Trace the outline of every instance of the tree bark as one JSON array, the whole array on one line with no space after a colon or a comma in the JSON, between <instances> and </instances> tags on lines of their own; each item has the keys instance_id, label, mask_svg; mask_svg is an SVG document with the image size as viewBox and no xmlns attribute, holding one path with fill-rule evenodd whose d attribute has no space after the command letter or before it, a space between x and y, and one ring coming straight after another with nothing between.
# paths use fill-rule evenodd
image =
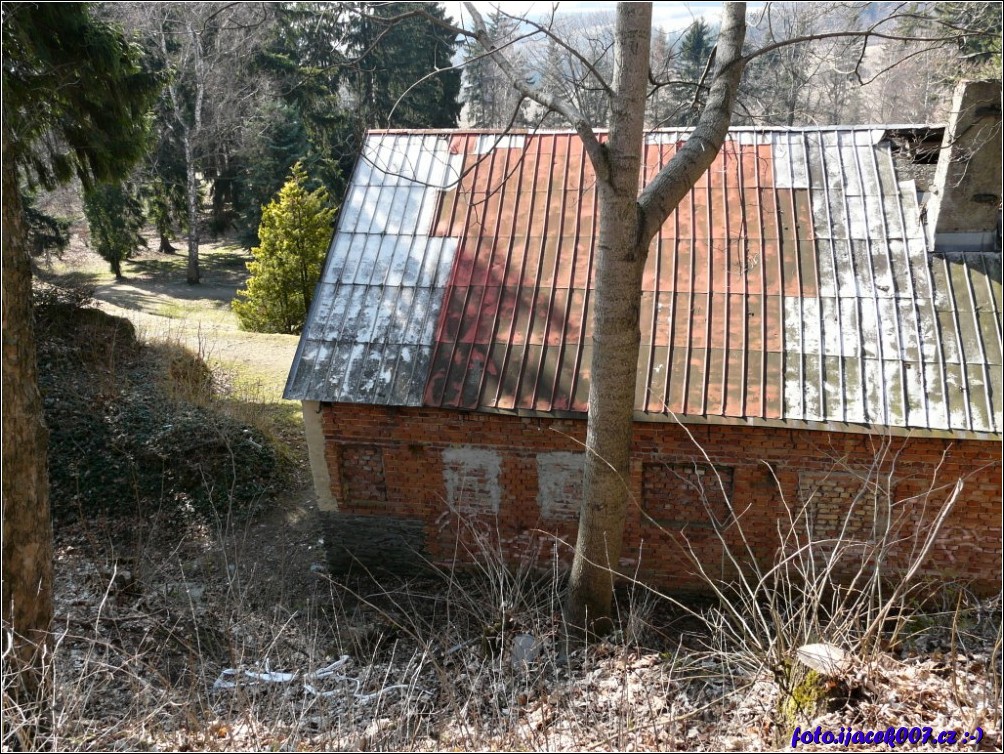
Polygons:
<instances>
[{"instance_id":1,"label":"tree bark","mask_svg":"<svg viewBox=\"0 0 1004 754\"><path fill-rule=\"evenodd\" d=\"M641 163L652 9L649 3L621 3L615 33L615 63L610 138L605 146L608 168L606 179L598 179L600 222L595 279L593 357L591 366L583 498L569 591L565 607L565 621L571 627L602 633L610 629L612 587L619 561L626 511L637 362L640 339L641 276L647 249L639 247L640 214L637 199Z\"/></svg>"},{"instance_id":2,"label":"tree bark","mask_svg":"<svg viewBox=\"0 0 1004 754\"><path fill-rule=\"evenodd\" d=\"M188 231L187 238L188 244L187 283L191 285L200 284L199 244L198 223L199 189L191 134L186 130L184 137L184 147L186 166L186 190L188 221Z\"/></svg>"},{"instance_id":3,"label":"tree bark","mask_svg":"<svg viewBox=\"0 0 1004 754\"><path fill-rule=\"evenodd\" d=\"M48 685L44 662L51 643L49 631L53 613L52 590L52 534L49 509L47 467L47 435L38 385L32 302L30 258L15 165L9 149L10 137L6 120L3 127L2 272L3 409L2 478L2 509L3 529L2 562L4 644L8 641L7 631L12 632L14 668L5 665L4 672L16 671L8 691L16 704L33 705L45 699Z\"/></svg>"},{"instance_id":4,"label":"tree bark","mask_svg":"<svg viewBox=\"0 0 1004 754\"><path fill-rule=\"evenodd\" d=\"M651 35L651 3L618 3L614 46L615 68L612 86L597 78L610 99L611 125L607 143L601 143L588 119L566 99L543 91L523 79L505 57L473 2L464 4L473 21L474 32L456 31L474 36L520 94L565 117L575 129L595 171L599 195L600 231L594 287L594 346L591 366L583 501L568 594L564 604L564 619L571 633L600 633L611 628L613 584L617 574L626 518L637 364L640 339L641 280L650 242L671 213L715 159L727 135L746 58L741 54L745 38L745 2L725 2L706 104L688 140L639 195L638 190L643 149L645 97L649 76L649 50Z\"/></svg>"},{"instance_id":5,"label":"tree bark","mask_svg":"<svg viewBox=\"0 0 1004 754\"><path fill-rule=\"evenodd\" d=\"M612 626L612 589L619 565L629 492L630 460L640 328L641 280L650 242L668 217L712 163L726 138L743 68L742 47L745 36L745 3L725 3L716 57L716 68L705 108L686 144L638 196L639 174L644 145L644 103L648 76L651 5L646 3L621 3L618 7L610 137L605 147L605 173L598 169L600 223L594 301L594 346L590 380L583 501L569 588L564 607L565 624L574 632L603 633Z\"/></svg>"}]
</instances>

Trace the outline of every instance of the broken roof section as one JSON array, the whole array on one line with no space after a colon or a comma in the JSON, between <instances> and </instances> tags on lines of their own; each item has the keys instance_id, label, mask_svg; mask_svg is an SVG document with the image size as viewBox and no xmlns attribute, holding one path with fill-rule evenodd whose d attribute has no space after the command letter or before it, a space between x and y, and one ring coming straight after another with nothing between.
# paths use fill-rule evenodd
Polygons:
<instances>
[{"instance_id":1,"label":"broken roof section","mask_svg":"<svg viewBox=\"0 0 1004 754\"><path fill-rule=\"evenodd\" d=\"M872 128L813 128L792 130L734 129L711 167L668 220L653 243L645 270L636 406L638 419L744 422L849 429L887 429L986 436L1002 432L1001 256L983 252L929 255L913 181L899 181L884 130ZM574 132L501 133L451 132L371 132L352 181L287 386L286 397L294 399L563 415L585 413L592 347L590 306L598 212L594 173ZM687 131L664 131L646 138L643 182L651 179L687 139Z\"/></svg>"}]
</instances>

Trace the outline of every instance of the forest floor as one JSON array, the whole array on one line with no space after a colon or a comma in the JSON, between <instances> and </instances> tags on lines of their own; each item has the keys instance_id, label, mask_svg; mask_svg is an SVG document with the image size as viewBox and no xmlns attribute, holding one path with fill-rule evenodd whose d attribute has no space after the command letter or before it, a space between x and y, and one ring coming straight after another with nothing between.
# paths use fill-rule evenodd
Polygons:
<instances>
[{"instance_id":1,"label":"forest floor","mask_svg":"<svg viewBox=\"0 0 1004 754\"><path fill-rule=\"evenodd\" d=\"M248 416L264 417L291 455L295 470L288 488L248 520L221 514L183 524L154 515L92 515L56 521L55 680L47 744L54 750L240 751L437 750L792 750L794 731L894 731L886 750L944 750L946 745L911 743L911 736L953 730L962 749L1001 749L1001 600L979 601L959 587L923 613L902 612L885 641L851 655L824 685L823 701L789 676L797 663L788 630L811 622L830 636L851 636L867 627L872 612L820 622L817 606L792 606L784 622L750 599L736 615L710 601L675 602L637 586L618 590L618 629L604 641L569 649L559 628L560 587L546 575L506 570L489 550L474 573L445 572L391 583L329 575L309 476L297 405L280 399L297 338L240 332L228 304L245 278L246 251L224 245L203 246L203 286L185 285L183 256L144 255L125 266L126 280L115 282L102 261L79 246L40 272L46 280L86 287L101 310L132 320L141 339L183 344L206 359L220 384L249 404ZM5 690L5 740L33 710L8 708ZM796 748L823 751L834 748L819 739ZM844 750L875 750L876 745L855 740ZM782 685L791 686L796 703L785 703Z\"/></svg>"}]
</instances>

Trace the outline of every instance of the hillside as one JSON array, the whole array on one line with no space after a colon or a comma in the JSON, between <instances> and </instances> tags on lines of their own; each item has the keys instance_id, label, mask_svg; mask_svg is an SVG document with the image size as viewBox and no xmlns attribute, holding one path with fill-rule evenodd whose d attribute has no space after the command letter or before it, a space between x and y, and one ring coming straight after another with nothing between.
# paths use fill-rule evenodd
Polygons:
<instances>
[{"instance_id":1,"label":"hillside","mask_svg":"<svg viewBox=\"0 0 1004 754\"><path fill-rule=\"evenodd\" d=\"M886 622L883 642L842 669L819 697L797 668L786 632L800 621L818 621L829 632L860 632L878 617L869 612L824 617L813 604L786 603L789 623L773 623L736 593L744 624L717 602L680 602L634 587L618 590L619 627L608 640L584 648L565 647L558 618L561 586L546 574L507 571L496 553L484 551L477 570L388 583L330 577L306 479L294 408L279 401L280 361L270 337L240 333L227 324L226 287L239 284L237 272L210 297L172 283L170 259L140 259L126 285L113 285L85 263L48 278L76 289L39 287L39 332L43 388L52 440L53 507L56 514L56 714L51 732L53 748L69 750L474 750L478 749L761 750L791 747L794 730L887 729L950 731L982 737L977 749L1000 746L1000 604L971 601L962 589ZM9 734L31 710L5 710ZM97 308L82 306L80 284L93 289ZM217 252L210 260L230 265L236 252ZM186 340L214 356L206 360L184 346ZM826 750L828 746L799 740L798 749Z\"/></svg>"}]
</instances>

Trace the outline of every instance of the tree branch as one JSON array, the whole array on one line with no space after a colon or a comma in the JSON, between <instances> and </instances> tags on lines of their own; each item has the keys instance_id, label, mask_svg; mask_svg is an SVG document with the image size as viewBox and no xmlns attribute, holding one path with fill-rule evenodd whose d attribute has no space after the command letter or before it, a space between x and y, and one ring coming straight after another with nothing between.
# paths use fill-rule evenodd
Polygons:
<instances>
[{"instance_id":1,"label":"tree branch","mask_svg":"<svg viewBox=\"0 0 1004 754\"><path fill-rule=\"evenodd\" d=\"M956 42L963 36L980 36L975 32L964 35L957 34L948 36L936 37L909 36L875 31L877 24L869 29L857 31L841 31L812 33L774 42L766 45L746 55L743 59L745 64L757 57L787 46L825 39L846 38L865 38L865 43L872 38L904 42L918 42L939 43Z\"/></svg>"},{"instance_id":2,"label":"tree branch","mask_svg":"<svg viewBox=\"0 0 1004 754\"><path fill-rule=\"evenodd\" d=\"M532 27L537 32L542 33L566 51L583 65L588 73L600 84L599 88L610 97L614 96L613 90L597 69L594 63L590 61L577 50L559 37L548 27L524 17L516 17L504 12L500 11L507 17Z\"/></svg>"},{"instance_id":3,"label":"tree branch","mask_svg":"<svg viewBox=\"0 0 1004 754\"><path fill-rule=\"evenodd\" d=\"M608 160L605 152L590 124L582 113L568 101L543 92L520 78L512 66L489 35L484 21L481 15L471 2L465 2L465 6L472 17L474 28L473 36L487 52L494 53L493 58L498 66L510 80L513 86L522 96L562 115L569 121L582 141L586 153L589 157L597 176L602 180L608 180L610 173Z\"/></svg>"},{"instance_id":4,"label":"tree branch","mask_svg":"<svg viewBox=\"0 0 1004 754\"><path fill-rule=\"evenodd\" d=\"M742 55L742 46L745 35L745 3L727 2L723 8L721 29L717 46L716 66L706 105L690 137L668 164L661 170L641 193L638 202L642 216L639 228L639 241L647 244L698 179L709 167L718 153L727 135L742 73L746 62Z\"/></svg>"}]
</instances>

